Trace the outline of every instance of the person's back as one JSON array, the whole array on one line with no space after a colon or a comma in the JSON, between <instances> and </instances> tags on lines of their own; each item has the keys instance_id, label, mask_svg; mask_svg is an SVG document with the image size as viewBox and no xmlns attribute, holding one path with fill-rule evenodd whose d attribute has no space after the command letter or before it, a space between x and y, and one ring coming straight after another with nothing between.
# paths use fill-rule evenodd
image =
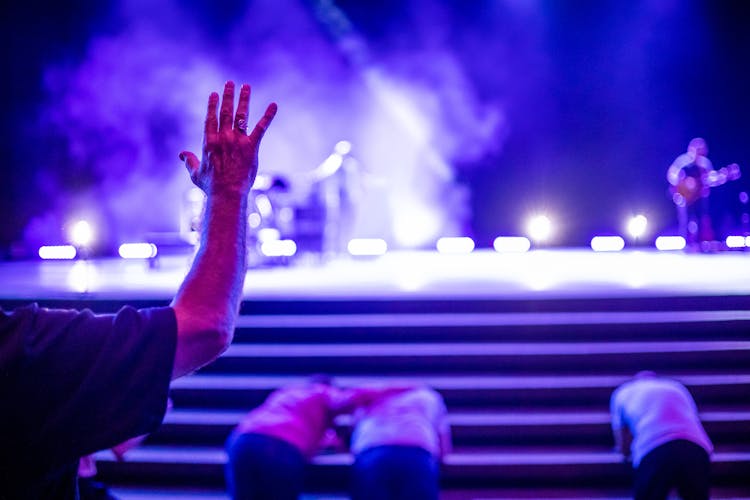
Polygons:
<instances>
[{"instance_id":1,"label":"person's back","mask_svg":"<svg viewBox=\"0 0 750 500\"><path fill-rule=\"evenodd\" d=\"M297 499L303 490L306 463L323 445L332 432L333 420L338 413L344 393L322 377L312 377L307 383L287 386L274 391L262 404L248 413L229 437L226 444L228 459L226 470L227 489L234 500L267 500Z\"/></svg>"},{"instance_id":2,"label":"person's back","mask_svg":"<svg viewBox=\"0 0 750 500\"><path fill-rule=\"evenodd\" d=\"M236 433L254 433L272 436L288 442L298 448L307 459L317 451L324 434L331 426L332 414L331 409L334 404L339 390L329 385L315 383L315 384L284 387L272 393L262 405L248 413L237 427Z\"/></svg>"},{"instance_id":3,"label":"person's back","mask_svg":"<svg viewBox=\"0 0 750 500\"><path fill-rule=\"evenodd\" d=\"M355 426L350 447L354 455L352 499L356 500L437 499L439 495L439 465L444 454L450 451L450 429L447 421L445 405L441 396L434 390L424 387L387 395L356 411L354 415Z\"/></svg>"},{"instance_id":4,"label":"person's back","mask_svg":"<svg viewBox=\"0 0 750 500\"><path fill-rule=\"evenodd\" d=\"M703 499L709 498L709 481L710 453L714 450L711 442L700 422L696 405L687 389L680 383L674 380L658 377L652 372L642 372L613 391L610 403L612 423L616 446L626 459L631 460L636 471L634 488L636 499L665 500L672 488L676 488L683 499Z\"/></svg>"},{"instance_id":5,"label":"person's back","mask_svg":"<svg viewBox=\"0 0 750 500\"><path fill-rule=\"evenodd\" d=\"M446 410L442 398L434 390L424 387L392 395L376 402L368 408L360 409L355 415L357 423L352 437L351 449L354 454L359 453L373 446L390 445L420 446L439 458L447 451L443 449L450 444L441 441L441 436L447 432Z\"/></svg>"},{"instance_id":6,"label":"person's back","mask_svg":"<svg viewBox=\"0 0 750 500\"><path fill-rule=\"evenodd\" d=\"M629 427L633 436L632 450L633 462L636 467L644 455L659 445L675 439L683 439L696 443L710 453L713 449L710 440L700 422L694 401L683 385L676 381L664 378L650 377L630 381L619 388L613 395L614 404L620 409L621 418Z\"/></svg>"}]
</instances>

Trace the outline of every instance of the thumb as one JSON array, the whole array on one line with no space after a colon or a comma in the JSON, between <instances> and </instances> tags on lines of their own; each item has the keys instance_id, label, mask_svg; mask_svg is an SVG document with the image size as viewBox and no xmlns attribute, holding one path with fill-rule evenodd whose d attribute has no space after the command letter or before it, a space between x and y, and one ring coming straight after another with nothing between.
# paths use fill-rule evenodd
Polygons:
<instances>
[{"instance_id":1,"label":"thumb","mask_svg":"<svg viewBox=\"0 0 750 500\"><path fill-rule=\"evenodd\" d=\"M199 168L200 162L195 154L191 152L186 151L182 151L179 155L180 160L184 162L187 169L192 176L195 171Z\"/></svg>"}]
</instances>

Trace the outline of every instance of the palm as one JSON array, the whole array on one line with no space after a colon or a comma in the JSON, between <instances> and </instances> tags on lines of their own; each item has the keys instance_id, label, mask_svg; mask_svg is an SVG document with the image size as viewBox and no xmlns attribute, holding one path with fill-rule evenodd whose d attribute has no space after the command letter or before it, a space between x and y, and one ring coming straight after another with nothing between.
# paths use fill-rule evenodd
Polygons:
<instances>
[{"instance_id":1,"label":"palm","mask_svg":"<svg viewBox=\"0 0 750 500\"><path fill-rule=\"evenodd\" d=\"M217 119L217 109L219 102L219 95L213 92L209 97L204 133L202 156L200 163L193 153L182 152L181 156L184 160L194 183L209 195L220 192L246 195L254 182L258 166L258 155L259 145L265 131L273 119L276 112L276 104L269 105L264 115L255 126L251 133L247 135L247 120L250 96L250 87L245 84L241 87L236 115L233 110L234 94L234 83L226 82L220 111Z\"/></svg>"}]
</instances>

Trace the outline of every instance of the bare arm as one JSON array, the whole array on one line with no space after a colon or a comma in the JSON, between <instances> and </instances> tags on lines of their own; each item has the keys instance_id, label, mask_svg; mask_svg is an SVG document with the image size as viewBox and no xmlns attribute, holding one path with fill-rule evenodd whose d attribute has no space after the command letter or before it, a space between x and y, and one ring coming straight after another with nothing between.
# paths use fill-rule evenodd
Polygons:
<instances>
[{"instance_id":1,"label":"bare arm","mask_svg":"<svg viewBox=\"0 0 750 500\"><path fill-rule=\"evenodd\" d=\"M192 266L171 304L177 319L177 345L172 378L180 377L212 361L228 347L233 337L234 325L239 306L245 276L247 196L257 174L259 145L263 135L276 113L276 104L270 104L248 137L246 130L251 87L242 84L236 116L234 112L234 83L226 82L219 115L217 120L218 94L213 93L209 96L201 160L193 153L183 151L179 157L184 161L193 182L207 194L206 212L200 247Z\"/></svg>"},{"instance_id":2,"label":"bare arm","mask_svg":"<svg viewBox=\"0 0 750 500\"><path fill-rule=\"evenodd\" d=\"M449 423L447 418L447 414L442 415L437 427L437 431L439 440L440 448L440 458L441 460L448 454L452 452L452 446L451 431Z\"/></svg>"},{"instance_id":3,"label":"bare arm","mask_svg":"<svg viewBox=\"0 0 750 500\"><path fill-rule=\"evenodd\" d=\"M667 179L670 185L675 186L679 183L681 173L682 169L691 164L695 161L695 154L685 153L676 158L673 162L668 169L667 175Z\"/></svg>"},{"instance_id":4,"label":"bare arm","mask_svg":"<svg viewBox=\"0 0 750 500\"><path fill-rule=\"evenodd\" d=\"M611 424L615 445L614 450L622 455L626 461L630 461L632 437L632 434L624 417L622 407L619 400L622 396L622 386L614 391L610 399L610 406Z\"/></svg>"},{"instance_id":5,"label":"bare arm","mask_svg":"<svg viewBox=\"0 0 750 500\"><path fill-rule=\"evenodd\" d=\"M631 451L631 446L633 438L632 434L628 427L621 427L615 434L615 450L622 454L625 461L629 462L632 460Z\"/></svg>"}]
</instances>

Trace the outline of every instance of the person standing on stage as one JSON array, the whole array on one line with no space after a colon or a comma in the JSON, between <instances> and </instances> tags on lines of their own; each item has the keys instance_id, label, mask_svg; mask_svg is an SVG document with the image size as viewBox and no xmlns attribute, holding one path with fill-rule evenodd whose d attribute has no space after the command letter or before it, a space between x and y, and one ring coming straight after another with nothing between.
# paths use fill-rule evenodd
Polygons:
<instances>
[{"instance_id":1,"label":"person standing on stage","mask_svg":"<svg viewBox=\"0 0 750 500\"><path fill-rule=\"evenodd\" d=\"M692 138L688 146L687 152L677 157L668 169L667 176L673 201L677 209L678 221L680 235L684 237L688 248L706 251L710 248L709 243L714 241L715 237L709 210L709 199L710 189L740 177L740 170L738 164L732 164L715 171L712 164L707 157L708 151L707 143L702 137Z\"/></svg>"},{"instance_id":2,"label":"person standing on stage","mask_svg":"<svg viewBox=\"0 0 750 500\"><path fill-rule=\"evenodd\" d=\"M698 246L705 241L712 241L714 237L709 211L708 197L710 193L710 185L706 182L708 174L714 171L711 161L707 158L708 148L706 141L701 137L691 139L686 152L677 157L670 166L667 173L667 179L671 187L673 201L677 208L679 231L690 247Z\"/></svg>"},{"instance_id":3,"label":"person standing on stage","mask_svg":"<svg viewBox=\"0 0 750 500\"><path fill-rule=\"evenodd\" d=\"M696 405L688 390L677 381L661 377L650 371L644 371L637 374L614 391L610 402L611 422L615 440L615 447L635 469L634 500L666 500L671 490L675 488L683 500L709 500L710 456L713 446L699 419Z\"/></svg>"}]
</instances>

